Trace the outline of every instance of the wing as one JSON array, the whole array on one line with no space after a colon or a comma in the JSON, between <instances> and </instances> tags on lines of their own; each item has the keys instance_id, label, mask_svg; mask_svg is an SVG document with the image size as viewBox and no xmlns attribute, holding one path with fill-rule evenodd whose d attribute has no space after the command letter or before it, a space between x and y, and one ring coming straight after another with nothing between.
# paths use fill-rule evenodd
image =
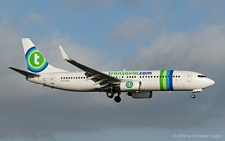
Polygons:
<instances>
[{"instance_id":1,"label":"wing","mask_svg":"<svg viewBox=\"0 0 225 141\"><path fill-rule=\"evenodd\" d=\"M102 88L109 87L109 86L114 84L118 84L122 81L121 80L114 77L110 76L106 74L91 68L79 63L72 59L68 57L63 48L61 47L63 46L59 46L60 48L61 53L64 59L65 60L70 63L84 71L85 71L85 75L87 76L87 80L91 80L95 82L96 86L98 84L100 84L100 88Z\"/></svg>"}]
</instances>

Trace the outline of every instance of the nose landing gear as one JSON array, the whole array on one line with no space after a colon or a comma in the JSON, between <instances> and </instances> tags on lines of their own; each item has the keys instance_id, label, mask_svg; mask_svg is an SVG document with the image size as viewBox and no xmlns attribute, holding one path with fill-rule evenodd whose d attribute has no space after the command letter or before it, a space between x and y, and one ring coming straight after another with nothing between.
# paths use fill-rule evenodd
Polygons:
<instances>
[{"instance_id":1,"label":"nose landing gear","mask_svg":"<svg viewBox=\"0 0 225 141\"><path fill-rule=\"evenodd\" d=\"M190 96L194 99L197 97L195 96L197 95L193 94Z\"/></svg>"}]
</instances>

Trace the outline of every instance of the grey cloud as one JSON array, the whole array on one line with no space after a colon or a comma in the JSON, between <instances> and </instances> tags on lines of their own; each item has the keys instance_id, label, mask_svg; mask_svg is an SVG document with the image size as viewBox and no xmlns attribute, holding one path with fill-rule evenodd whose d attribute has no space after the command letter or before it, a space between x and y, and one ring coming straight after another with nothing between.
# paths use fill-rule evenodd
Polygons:
<instances>
[{"instance_id":1,"label":"grey cloud","mask_svg":"<svg viewBox=\"0 0 225 141\"><path fill-rule=\"evenodd\" d=\"M225 35L224 34L224 30L225 30L224 26L218 25L206 27L199 28L197 32L189 31L188 32L164 33L162 34L153 41L151 46L148 47L142 46L137 47L137 54L127 62L125 64L133 63L133 64L142 68L148 69L153 68L162 69L162 67L166 67L165 69L175 68L178 69L195 69L194 67L198 67L202 69L212 68L212 66L216 66L222 63L223 53L224 55L225 50L223 46L225 42L224 39ZM148 64L142 63L139 62L148 62Z\"/></svg>"},{"instance_id":2,"label":"grey cloud","mask_svg":"<svg viewBox=\"0 0 225 141\"><path fill-rule=\"evenodd\" d=\"M224 67L223 63L225 27L220 25L203 27L195 31L172 33L165 33L154 39L152 45L148 47L137 47L137 53L129 60L124 60L122 65L130 69L182 69L198 71L204 73L216 80L216 85L198 94L195 100L191 99L191 92L153 92L153 99L141 100L135 100L125 95L122 95L122 102L118 104L106 97L105 93L91 93L67 92L43 87L27 82L22 76L11 71L4 67L7 63L15 67L24 66L25 63L22 49L21 40L18 35L10 33L2 44L10 46L1 54L4 63L0 66L1 70L0 75L3 81L0 81L0 108L1 112L0 119L0 125L5 128L0 128L0 138L15 137L22 137L30 139L36 139L40 136L46 138L53 138L54 134L61 133L70 133L99 131L112 128L140 128L175 129L184 129L201 128L215 126L220 126L224 127L224 102L225 96L223 93L225 90L222 84L225 78L223 74ZM41 51L54 66L66 68L72 70L75 68L62 60L57 46L61 44L71 57L94 68L101 70L101 69L105 56L99 56L100 53L87 47L80 46L73 42L69 37L58 36L54 36L50 39L43 38L39 41L32 40ZM4 33L0 31L0 36L4 38ZM12 55L17 61L11 59ZM12 51L16 49L16 53ZM12 40L16 42L9 42Z\"/></svg>"},{"instance_id":3,"label":"grey cloud","mask_svg":"<svg viewBox=\"0 0 225 141\"><path fill-rule=\"evenodd\" d=\"M17 29L24 23L18 22L16 22L7 20L3 20L0 24L0 31L1 49L0 56L1 62L2 62L0 66L1 70L1 75L5 76L5 75L9 74L9 73L6 68L7 66L8 68L11 64L16 63L17 65L21 65L22 64L21 61L16 62L16 60L20 59L24 59L24 57L19 55L21 54L19 53L24 53L16 46L21 46L17 43L20 41L17 34L16 33ZM10 54L14 54L15 55L10 55Z\"/></svg>"},{"instance_id":4,"label":"grey cloud","mask_svg":"<svg viewBox=\"0 0 225 141\"><path fill-rule=\"evenodd\" d=\"M121 40L136 39L145 38L147 35L147 37L152 34L154 30L153 25L149 19L147 18L132 18L124 20L121 24L117 26L112 35L111 39L114 40Z\"/></svg>"},{"instance_id":5,"label":"grey cloud","mask_svg":"<svg viewBox=\"0 0 225 141\"><path fill-rule=\"evenodd\" d=\"M34 21L35 22L39 23L43 21L43 17L39 16L41 15L35 14L31 14L27 16L29 17L28 18Z\"/></svg>"},{"instance_id":6,"label":"grey cloud","mask_svg":"<svg viewBox=\"0 0 225 141\"><path fill-rule=\"evenodd\" d=\"M210 18L211 18L215 21L214 22L222 21L223 22L225 17L223 13L225 12L224 8L224 4L225 4L223 0L212 1L210 0L197 0L199 1L193 0L189 0L190 3L193 8L197 8L199 10L199 14L206 15L204 14L208 14Z\"/></svg>"}]
</instances>

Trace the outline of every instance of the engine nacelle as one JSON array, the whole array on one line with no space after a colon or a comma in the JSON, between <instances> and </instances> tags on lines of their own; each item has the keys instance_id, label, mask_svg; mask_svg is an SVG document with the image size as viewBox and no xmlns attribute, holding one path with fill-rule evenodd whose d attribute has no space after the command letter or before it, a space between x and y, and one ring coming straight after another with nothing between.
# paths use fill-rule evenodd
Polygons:
<instances>
[{"instance_id":1,"label":"engine nacelle","mask_svg":"<svg viewBox=\"0 0 225 141\"><path fill-rule=\"evenodd\" d=\"M132 93L130 92L127 94L133 98L138 99L151 98L152 96L152 91L144 91L146 92L142 92Z\"/></svg>"},{"instance_id":2,"label":"engine nacelle","mask_svg":"<svg viewBox=\"0 0 225 141\"><path fill-rule=\"evenodd\" d=\"M140 81L130 80L128 81L124 81L120 83L120 91L131 92L138 92L140 90L141 82Z\"/></svg>"}]
</instances>

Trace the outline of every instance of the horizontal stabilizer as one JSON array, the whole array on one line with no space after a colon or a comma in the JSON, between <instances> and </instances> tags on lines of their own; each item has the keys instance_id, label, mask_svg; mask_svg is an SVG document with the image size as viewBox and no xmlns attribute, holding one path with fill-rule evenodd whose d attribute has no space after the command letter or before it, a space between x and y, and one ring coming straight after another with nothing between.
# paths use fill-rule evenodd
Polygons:
<instances>
[{"instance_id":1,"label":"horizontal stabilizer","mask_svg":"<svg viewBox=\"0 0 225 141\"><path fill-rule=\"evenodd\" d=\"M35 77L39 77L40 75L32 73L22 70L16 68L10 67L9 68L27 77L31 77L31 78Z\"/></svg>"}]
</instances>

